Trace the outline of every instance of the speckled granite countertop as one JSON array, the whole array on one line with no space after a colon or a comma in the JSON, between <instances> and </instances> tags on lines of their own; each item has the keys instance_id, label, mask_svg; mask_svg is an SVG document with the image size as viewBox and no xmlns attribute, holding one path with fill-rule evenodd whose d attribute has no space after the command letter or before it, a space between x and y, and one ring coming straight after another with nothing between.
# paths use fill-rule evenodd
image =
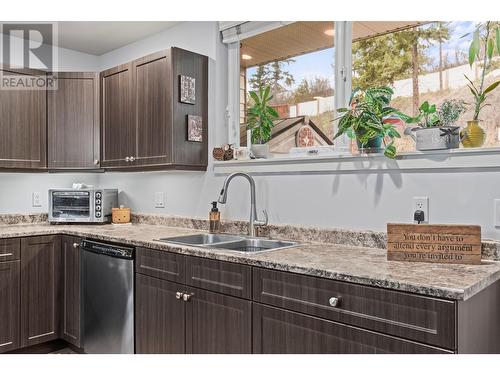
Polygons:
<instances>
[{"instance_id":1,"label":"speckled granite countertop","mask_svg":"<svg viewBox=\"0 0 500 375\"><path fill-rule=\"evenodd\" d=\"M450 299L465 300L482 290L500 278L500 262L485 261L480 265L453 265L422 263L411 263L391 261L386 261L386 251L381 249L348 246L320 243L305 243L299 247L256 254L245 254L227 250L207 249L189 246L182 246L162 243L153 239L188 234L200 233L203 231L158 225L138 224L119 227L111 225L97 226L73 225L56 225L41 224L21 225L0 225L0 238L56 234L66 234L146 247L183 254L239 263L362 284Z\"/></svg>"}]
</instances>

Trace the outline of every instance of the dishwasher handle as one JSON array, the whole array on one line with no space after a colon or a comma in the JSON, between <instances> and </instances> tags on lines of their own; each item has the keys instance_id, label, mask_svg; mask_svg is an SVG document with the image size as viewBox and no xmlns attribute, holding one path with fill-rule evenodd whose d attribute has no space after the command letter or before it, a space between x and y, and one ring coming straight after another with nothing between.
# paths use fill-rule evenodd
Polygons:
<instances>
[{"instance_id":1,"label":"dishwasher handle","mask_svg":"<svg viewBox=\"0 0 500 375\"><path fill-rule=\"evenodd\" d=\"M81 250L95 253L117 258L128 259L134 259L134 248L116 245L87 240L83 240L81 246Z\"/></svg>"}]
</instances>

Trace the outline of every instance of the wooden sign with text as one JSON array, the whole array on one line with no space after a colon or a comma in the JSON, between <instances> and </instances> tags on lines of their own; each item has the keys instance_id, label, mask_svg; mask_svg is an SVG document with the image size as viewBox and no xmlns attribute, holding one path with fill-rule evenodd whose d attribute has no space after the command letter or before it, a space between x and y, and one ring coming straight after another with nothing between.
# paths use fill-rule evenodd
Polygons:
<instances>
[{"instance_id":1,"label":"wooden sign with text","mask_svg":"<svg viewBox=\"0 0 500 375\"><path fill-rule=\"evenodd\" d=\"M410 224L387 224L387 233L388 237L387 250L387 260L418 262L446 263L469 264L481 264L481 227L473 225L442 225Z\"/></svg>"}]
</instances>

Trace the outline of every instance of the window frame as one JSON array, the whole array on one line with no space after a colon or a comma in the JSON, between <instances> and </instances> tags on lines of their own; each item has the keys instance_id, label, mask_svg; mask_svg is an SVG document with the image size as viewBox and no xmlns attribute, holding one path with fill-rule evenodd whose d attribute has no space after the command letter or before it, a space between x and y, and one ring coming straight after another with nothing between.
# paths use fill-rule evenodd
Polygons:
<instances>
[{"instance_id":1,"label":"window frame","mask_svg":"<svg viewBox=\"0 0 500 375\"><path fill-rule=\"evenodd\" d=\"M400 152L395 160L387 159L383 154L361 155L351 155L350 139L344 135L336 140L334 148L339 151L338 155L297 157L289 156L279 156L269 159L258 160L214 162L214 169L217 174L229 174L237 169L247 171L251 173L285 173L324 173L330 170L354 172L359 170L378 171L393 171L439 169L488 169L500 167L500 147L469 149ZM335 109L347 106L352 89L352 43L353 21L334 21L335 34L334 39L334 71ZM228 143L240 148L240 38L236 42L228 43L228 103L227 110L228 124ZM257 26L253 28L253 35L269 31L269 25L264 24L261 31ZM338 124L334 123L334 133ZM338 167L339 163L346 167Z\"/></svg>"}]
</instances>

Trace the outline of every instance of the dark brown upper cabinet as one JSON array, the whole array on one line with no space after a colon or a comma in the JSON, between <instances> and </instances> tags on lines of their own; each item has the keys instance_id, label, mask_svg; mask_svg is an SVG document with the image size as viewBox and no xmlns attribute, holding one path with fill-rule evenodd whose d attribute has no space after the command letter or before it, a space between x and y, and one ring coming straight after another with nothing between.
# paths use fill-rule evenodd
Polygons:
<instances>
[{"instance_id":1,"label":"dark brown upper cabinet","mask_svg":"<svg viewBox=\"0 0 500 375\"><path fill-rule=\"evenodd\" d=\"M47 91L33 89L11 90L0 90L0 168L21 169L45 169L47 165L46 154L47 130L47 115L46 111L47 97ZM6 75L13 74L32 76L44 75L44 72L32 70L13 70L0 67L1 72Z\"/></svg>"},{"instance_id":2,"label":"dark brown upper cabinet","mask_svg":"<svg viewBox=\"0 0 500 375\"><path fill-rule=\"evenodd\" d=\"M48 91L48 165L50 169L98 169L100 164L99 147L100 142L99 121L99 77L97 73L57 73L58 90Z\"/></svg>"},{"instance_id":3,"label":"dark brown upper cabinet","mask_svg":"<svg viewBox=\"0 0 500 375\"><path fill-rule=\"evenodd\" d=\"M136 143L135 160L130 163L130 166L168 164L172 162L170 140L171 125L172 107L167 104L171 101L171 90L167 89L171 86L171 76L170 51L151 55L134 61L133 66L135 78L136 122Z\"/></svg>"},{"instance_id":4,"label":"dark brown upper cabinet","mask_svg":"<svg viewBox=\"0 0 500 375\"><path fill-rule=\"evenodd\" d=\"M206 169L208 157L208 57L177 48L172 48L133 61L133 62L101 72L102 167L109 169L193 169L202 170ZM194 99L181 101L180 92L181 75L187 77L194 83ZM197 124L201 125L201 138L188 137L188 116L197 116Z\"/></svg>"},{"instance_id":5,"label":"dark brown upper cabinet","mask_svg":"<svg viewBox=\"0 0 500 375\"><path fill-rule=\"evenodd\" d=\"M135 122L135 109L133 91L133 74L132 63L121 65L105 71L101 73L101 162L101 166L111 168L128 166L130 157L135 154L136 137Z\"/></svg>"}]
</instances>

